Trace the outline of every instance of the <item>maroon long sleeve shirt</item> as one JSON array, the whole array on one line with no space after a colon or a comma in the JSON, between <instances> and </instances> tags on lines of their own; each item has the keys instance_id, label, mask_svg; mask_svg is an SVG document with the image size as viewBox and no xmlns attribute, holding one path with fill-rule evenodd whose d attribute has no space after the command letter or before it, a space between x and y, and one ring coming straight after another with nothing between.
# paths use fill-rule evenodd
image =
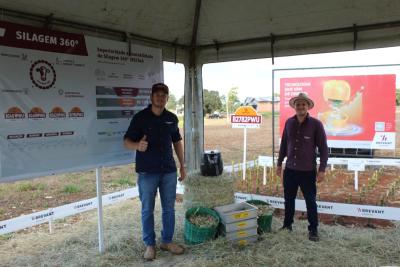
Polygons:
<instances>
[{"instance_id":1,"label":"maroon long sleeve shirt","mask_svg":"<svg viewBox=\"0 0 400 267\"><path fill-rule=\"evenodd\" d=\"M316 170L316 149L317 147L320 154L320 160L319 171L324 172L327 165L328 155L328 150L326 134L322 124L320 121L308 115L303 122L299 123L296 115L290 118L286 121L282 137L277 165L281 166L285 157L287 157L286 163L286 167L294 170L305 171Z\"/></svg>"}]
</instances>

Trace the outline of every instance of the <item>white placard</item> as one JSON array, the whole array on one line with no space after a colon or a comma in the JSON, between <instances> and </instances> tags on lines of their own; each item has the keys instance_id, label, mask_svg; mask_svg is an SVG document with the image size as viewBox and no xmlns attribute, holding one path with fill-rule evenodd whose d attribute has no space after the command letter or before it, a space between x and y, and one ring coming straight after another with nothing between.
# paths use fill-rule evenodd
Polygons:
<instances>
[{"instance_id":1,"label":"white placard","mask_svg":"<svg viewBox=\"0 0 400 267\"><path fill-rule=\"evenodd\" d=\"M349 159L348 162L348 170L355 171L365 171L365 161L362 159Z\"/></svg>"},{"instance_id":2,"label":"white placard","mask_svg":"<svg viewBox=\"0 0 400 267\"><path fill-rule=\"evenodd\" d=\"M259 156L258 158L258 162L259 166L268 167L272 167L273 165L272 157L270 156Z\"/></svg>"}]
</instances>

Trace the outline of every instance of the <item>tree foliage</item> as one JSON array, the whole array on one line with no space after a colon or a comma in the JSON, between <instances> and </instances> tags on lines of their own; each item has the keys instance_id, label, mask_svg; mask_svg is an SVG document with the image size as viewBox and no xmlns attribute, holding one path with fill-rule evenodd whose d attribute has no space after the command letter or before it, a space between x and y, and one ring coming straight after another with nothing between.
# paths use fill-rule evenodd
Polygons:
<instances>
[{"instance_id":1,"label":"tree foliage","mask_svg":"<svg viewBox=\"0 0 400 267\"><path fill-rule=\"evenodd\" d=\"M169 97L166 107L167 109L171 111L175 111L176 110L177 102L176 98L174 94L170 94Z\"/></svg>"},{"instance_id":2,"label":"tree foliage","mask_svg":"<svg viewBox=\"0 0 400 267\"><path fill-rule=\"evenodd\" d=\"M236 110L240 105L240 101L238 96L238 92L239 88L238 87L234 87L230 89L228 93L228 110L227 112L231 114L235 112Z\"/></svg>"},{"instance_id":3,"label":"tree foliage","mask_svg":"<svg viewBox=\"0 0 400 267\"><path fill-rule=\"evenodd\" d=\"M184 105L184 95L182 95L177 102L178 105Z\"/></svg>"},{"instance_id":4,"label":"tree foliage","mask_svg":"<svg viewBox=\"0 0 400 267\"><path fill-rule=\"evenodd\" d=\"M210 91L206 89L204 89L203 93L204 109L204 113L210 114L214 112L215 111L220 111L222 107L222 104L220 96L218 91Z\"/></svg>"}]
</instances>

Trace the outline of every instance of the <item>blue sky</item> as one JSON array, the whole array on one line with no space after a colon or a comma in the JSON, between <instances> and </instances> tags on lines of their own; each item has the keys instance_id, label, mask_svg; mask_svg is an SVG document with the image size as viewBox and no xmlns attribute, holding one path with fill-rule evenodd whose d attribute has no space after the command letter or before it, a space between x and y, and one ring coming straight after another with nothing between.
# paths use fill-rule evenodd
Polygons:
<instances>
[{"instance_id":1,"label":"blue sky","mask_svg":"<svg viewBox=\"0 0 400 267\"><path fill-rule=\"evenodd\" d=\"M230 88L234 87L238 87L239 97L242 101L245 97L261 97L271 95L271 83L272 69L287 68L317 67L340 66L368 65L391 64L400 64L400 47L386 48L354 51L297 56L275 58L275 65L272 66L271 59L262 59L209 64L203 65L203 85L204 89L220 91L220 95L227 93ZM178 98L183 95L184 89L184 68L182 64L176 64L168 62L164 62L164 79L166 84L170 87L171 93L175 94ZM397 80L397 87L399 87L399 81ZM400 66L398 73L400 76Z\"/></svg>"}]
</instances>

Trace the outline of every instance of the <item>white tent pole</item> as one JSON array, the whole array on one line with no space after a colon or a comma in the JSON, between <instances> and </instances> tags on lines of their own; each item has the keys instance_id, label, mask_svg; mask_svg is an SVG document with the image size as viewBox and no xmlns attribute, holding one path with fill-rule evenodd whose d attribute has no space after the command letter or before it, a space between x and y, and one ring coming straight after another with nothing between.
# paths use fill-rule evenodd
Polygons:
<instances>
[{"instance_id":1,"label":"white tent pole","mask_svg":"<svg viewBox=\"0 0 400 267\"><path fill-rule=\"evenodd\" d=\"M98 228L99 248L99 252L102 253L104 252L104 240L103 219L103 215L102 194L102 168L100 167L101 168L96 168L96 180L97 198L98 208L97 206L98 212Z\"/></svg>"}]
</instances>

